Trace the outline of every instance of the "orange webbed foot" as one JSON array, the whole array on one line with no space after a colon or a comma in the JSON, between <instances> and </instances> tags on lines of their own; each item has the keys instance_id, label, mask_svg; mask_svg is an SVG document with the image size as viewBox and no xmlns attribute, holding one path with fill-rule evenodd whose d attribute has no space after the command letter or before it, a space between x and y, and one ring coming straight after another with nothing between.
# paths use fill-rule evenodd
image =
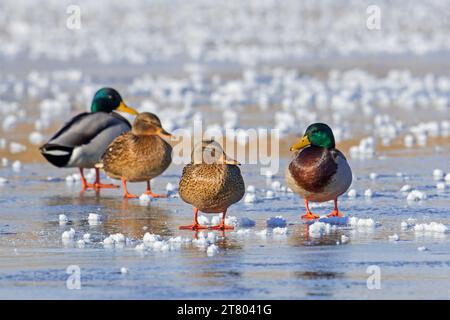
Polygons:
<instances>
[{"instance_id":1,"label":"orange webbed foot","mask_svg":"<svg viewBox=\"0 0 450 320\"><path fill-rule=\"evenodd\" d=\"M221 225L213 226L212 226L207 229L214 230L223 230L221 231L228 230L234 230L234 226L224 225L226 224L219 224Z\"/></svg>"},{"instance_id":2,"label":"orange webbed foot","mask_svg":"<svg viewBox=\"0 0 450 320\"><path fill-rule=\"evenodd\" d=\"M146 191L145 194L149 195L154 198L166 198L169 196L166 194L155 194L150 191Z\"/></svg>"},{"instance_id":3,"label":"orange webbed foot","mask_svg":"<svg viewBox=\"0 0 450 320\"><path fill-rule=\"evenodd\" d=\"M301 216L302 219L307 220L312 220L319 219L320 217L319 215L311 213L312 212L307 212L306 214Z\"/></svg>"},{"instance_id":4,"label":"orange webbed foot","mask_svg":"<svg viewBox=\"0 0 450 320\"><path fill-rule=\"evenodd\" d=\"M333 210L329 215L328 213L327 217L343 217L345 216L341 213L340 212L339 210Z\"/></svg>"},{"instance_id":5,"label":"orange webbed foot","mask_svg":"<svg viewBox=\"0 0 450 320\"><path fill-rule=\"evenodd\" d=\"M93 188L98 189L118 189L119 187L119 186L112 184L106 184L98 183L94 183Z\"/></svg>"},{"instance_id":6,"label":"orange webbed foot","mask_svg":"<svg viewBox=\"0 0 450 320\"><path fill-rule=\"evenodd\" d=\"M138 198L140 197L134 194L126 193L125 193L123 197L126 199Z\"/></svg>"},{"instance_id":7,"label":"orange webbed foot","mask_svg":"<svg viewBox=\"0 0 450 320\"><path fill-rule=\"evenodd\" d=\"M209 227L198 224L195 223L191 225L181 226L178 228L181 230L192 230L194 231L206 229Z\"/></svg>"}]
</instances>

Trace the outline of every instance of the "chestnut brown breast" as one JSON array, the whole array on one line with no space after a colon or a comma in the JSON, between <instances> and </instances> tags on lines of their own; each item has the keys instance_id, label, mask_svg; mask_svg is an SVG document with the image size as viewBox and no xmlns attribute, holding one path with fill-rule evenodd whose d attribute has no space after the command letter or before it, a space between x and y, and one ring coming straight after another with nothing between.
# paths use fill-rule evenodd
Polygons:
<instances>
[{"instance_id":1,"label":"chestnut brown breast","mask_svg":"<svg viewBox=\"0 0 450 320\"><path fill-rule=\"evenodd\" d=\"M307 191L317 193L322 192L333 176L337 171L337 165L330 151L325 148L311 146L302 150L297 154L295 159L289 164L289 170L293 178L298 185Z\"/></svg>"}]
</instances>

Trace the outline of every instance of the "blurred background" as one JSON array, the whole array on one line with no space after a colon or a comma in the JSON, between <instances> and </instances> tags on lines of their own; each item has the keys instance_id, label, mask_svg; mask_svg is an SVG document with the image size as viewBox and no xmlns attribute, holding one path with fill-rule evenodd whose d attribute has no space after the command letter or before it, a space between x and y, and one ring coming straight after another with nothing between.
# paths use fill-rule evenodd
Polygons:
<instances>
[{"instance_id":1,"label":"blurred background","mask_svg":"<svg viewBox=\"0 0 450 320\"><path fill-rule=\"evenodd\" d=\"M275 128L280 130L282 142L281 154L287 154L284 144L292 142L293 136L301 134L309 123L317 120L331 124L341 148L355 158L365 158L388 152L415 153L444 150L449 141L450 69L450 3L443 1L289 1L262 0L248 1L94 1L46 1L3 0L0 5L0 156L4 165L16 160L30 162L43 160L37 152L37 147L74 114L89 109L93 93L102 86L112 86L118 89L127 103L141 111L157 112L167 130L192 127L193 119L202 120L210 133L228 129L228 134L244 145L250 140L240 128Z\"/></svg>"}]
</instances>

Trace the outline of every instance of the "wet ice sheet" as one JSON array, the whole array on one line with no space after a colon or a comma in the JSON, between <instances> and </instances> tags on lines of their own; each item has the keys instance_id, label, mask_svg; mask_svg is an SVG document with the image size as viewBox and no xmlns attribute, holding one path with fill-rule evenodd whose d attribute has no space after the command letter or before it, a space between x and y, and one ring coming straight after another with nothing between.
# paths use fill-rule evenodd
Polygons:
<instances>
[{"instance_id":1,"label":"wet ice sheet","mask_svg":"<svg viewBox=\"0 0 450 320\"><path fill-rule=\"evenodd\" d=\"M434 168L449 169L443 167L447 154L423 158L397 158L381 160L352 161L353 170L357 178L352 187L358 192L355 198L343 196L340 204L342 212L360 219L373 219L376 225L337 226L319 235L311 235L298 218L304 211L303 201L295 195L273 189L277 180L284 186L283 176L275 175L271 181L259 175L256 166L242 166L247 185L255 186L253 192L262 200L255 203L240 202L229 210L229 216L246 217L256 222L255 227L228 232L225 237L216 232L218 253L208 254L207 249L188 243L173 251L135 250L146 232L158 234L165 240L178 236L193 238L194 232L178 231L178 225L191 223L192 209L178 198L158 199L149 203L142 203L138 200L122 200L120 190L106 190L97 195L92 191L79 195L80 184L67 184L64 178L71 170L54 170L46 165L26 165L20 173L3 167L0 174L10 182L0 187L2 212L0 227L0 298L169 298L228 299L261 298L448 298L449 290L447 283L450 272L449 234L442 232L417 232L412 225L435 222L450 225L449 211L450 195L448 191L438 190L432 172ZM163 191L169 182L177 185L181 168L171 167L167 173L155 180L154 190ZM68 290L66 269L70 264L81 267L81 290ZM370 264L381 267L381 290L367 290L367 268ZM407 202L407 195L399 191L405 183L426 193L428 197L422 201ZM266 220L280 215L287 221L286 232L269 228ZM130 240L122 245L105 246L100 242L118 232ZM312 205L313 212L323 215L332 210L332 204ZM76 231L73 243L64 243L60 235L71 228ZM77 242L86 233L90 233L90 242L80 249ZM101 215L100 223L90 224L89 213ZM141 184L130 184L131 192L140 192L146 187ZM363 191L369 188L375 193L372 198L365 197ZM264 199L267 190L274 191L276 198ZM60 225L59 214L65 214L69 222ZM371 172L377 172L377 179L371 179ZM397 173L399 167L404 174L401 178ZM48 175L61 179L47 179ZM391 240L396 233L398 241Z\"/></svg>"}]
</instances>

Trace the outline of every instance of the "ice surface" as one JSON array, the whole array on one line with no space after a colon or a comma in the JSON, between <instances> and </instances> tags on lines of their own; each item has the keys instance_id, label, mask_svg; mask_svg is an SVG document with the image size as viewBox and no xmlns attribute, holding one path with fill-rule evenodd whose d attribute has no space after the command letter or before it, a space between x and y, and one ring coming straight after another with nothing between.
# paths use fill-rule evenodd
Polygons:
<instances>
[{"instance_id":1,"label":"ice surface","mask_svg":"<svg viewBox=\"0 0 450 320\"><path fill-rule=\"evenodd\" d=\"M247 217L240 217L238 220L237 225L238 227L243 228L250 228L255 226L256 224L257 223L253 220Z\"/></svg>"}]
</instances>

